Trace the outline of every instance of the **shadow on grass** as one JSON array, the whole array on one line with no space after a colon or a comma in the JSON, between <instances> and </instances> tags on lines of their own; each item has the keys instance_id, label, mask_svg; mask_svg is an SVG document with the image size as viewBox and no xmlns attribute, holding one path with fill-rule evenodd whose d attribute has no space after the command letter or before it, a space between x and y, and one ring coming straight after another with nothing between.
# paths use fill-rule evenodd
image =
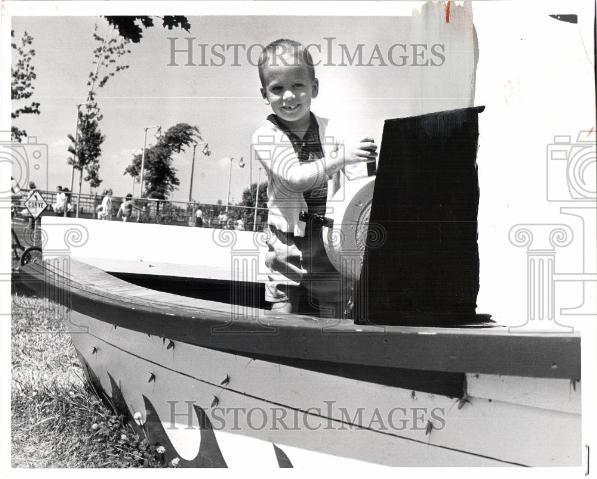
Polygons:
<instances>
[{"instance_id":1,"label":"shadow on grass","mask_svg":"<svg viewBox=\"0 0 597 479\"><path fill-rule=\"evenodd\" d=\"M62 325L61 307L38 298L12 295L12 378L11 407L12 467L65 467L164 467L162 456L146 439L138 435L122 416L118 416L97 397L87 382L68 335Z\"/></svg>"}]
</instances>

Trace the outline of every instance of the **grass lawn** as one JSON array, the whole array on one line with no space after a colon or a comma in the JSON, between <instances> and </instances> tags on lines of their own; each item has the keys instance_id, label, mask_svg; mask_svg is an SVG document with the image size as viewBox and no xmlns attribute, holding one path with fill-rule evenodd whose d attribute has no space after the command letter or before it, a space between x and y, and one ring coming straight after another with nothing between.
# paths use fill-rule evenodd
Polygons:
<instances>
[{"instance_id":1,"label":"grass lawn","mask_svg":"<svg viewBox=\"0 0 597 479\"><path fill-rule=\"evenodd\" d=\"M138 436L130 424L125 424L122 417L117 415L98 398L86 381L69 336L65 331L61 320L62 308L43 299L12 295L12 384L11 403L12 467L165 467L161 459L162 455L143 437Z\"/></svg>"}]
</instances>

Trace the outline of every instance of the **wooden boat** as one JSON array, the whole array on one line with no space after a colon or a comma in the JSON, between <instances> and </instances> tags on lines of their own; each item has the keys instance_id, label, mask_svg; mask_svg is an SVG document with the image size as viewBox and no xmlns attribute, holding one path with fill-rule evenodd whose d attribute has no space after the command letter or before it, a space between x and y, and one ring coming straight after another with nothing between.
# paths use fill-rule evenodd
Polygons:
<instances>
[{"instance_id":1,"label":"wooden boat","mask_svg":"<svg viewBox=\"0 0 597 479\"><path fill-rule=\"evenodd\" d=\"M167 460L179 459L181 465L198 467L334 465L427 466L579 466L581 448L580 337L578 333L517 330L498 326L474 310L479 279L476 234L478 188L475 164L478 108L386 122L382 151L372 201L363 207L385 228L386 242L364 248L362 270L372 276L384 274L384 284L359 281L367 294L381 298L359 311L369 321L273 313L261 301L266 273L262 268L265 243L261 233L57 218L44 219L44 261L31 261L19 270L19 282L65 306L67 327L90 381L152 441L165 447ZM364 229L348 224L348 235ZM418 141L395 140L404 134L408 140L422 134ZM392 269L383 263L393 257ZM446 138L442 122L449 126ZM355 267L345 268L354 276Z\"/></svg>"},{"instance_id":2,"label":"wooden boat","mask_svg":"<svg viewBox=\"0 0 597 479\"><path fill-rule=\"evenodd\" d=\"M165 446L168 461L178 457L182 466L196 467L259 466L288 467L305 465L466 466L572 466L580 464L581 438L580 343L579 334L515 333L490 323L455 328L357 325L350 321L300 315L272 315L270 311L249 306L252 297L234 294L231 282L222 294L223 280L208 282L178 276L146 273L154 269L162 273L172 266L148 262L127 275L90 265L109 262L84 256L85 246L93 254L93 238L101 238L108 251L114 251L105 238L133 238L156 245L181 230L190 236L219 238L225 231L44 217L46 235L45 262L33 261L20 269L16 282L65 306L67 326L82 364L91 382L153 442ZM236 232L236 248L253 241L252 232ZM237 298L234 304L188 296L192 290L198 296ZM59 253L58 242L73 242L79 245ZM99 228L110 228L111 235L98 235ZM187 285L185 295L171 292ZM218 268L206 269L215 278ZM231 257L231 242L224 252Z\"/></svg>"}]
</instances>

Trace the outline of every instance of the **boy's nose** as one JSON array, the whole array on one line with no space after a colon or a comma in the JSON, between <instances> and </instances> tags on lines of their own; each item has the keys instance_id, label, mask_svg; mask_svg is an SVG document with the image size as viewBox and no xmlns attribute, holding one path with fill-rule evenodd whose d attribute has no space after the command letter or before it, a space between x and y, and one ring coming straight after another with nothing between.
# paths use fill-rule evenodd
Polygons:
<instances>
[{"instance_id":1,"label":"boy's nose","mask_svg":"<svg viewBox=\"0 0 597 479\"><path fill-rule=\"evenodd\" d=\"M287 90L284 92L283 99L289 99L294 97L294 93L290 90Z\"/></svg>"}]
</instances>

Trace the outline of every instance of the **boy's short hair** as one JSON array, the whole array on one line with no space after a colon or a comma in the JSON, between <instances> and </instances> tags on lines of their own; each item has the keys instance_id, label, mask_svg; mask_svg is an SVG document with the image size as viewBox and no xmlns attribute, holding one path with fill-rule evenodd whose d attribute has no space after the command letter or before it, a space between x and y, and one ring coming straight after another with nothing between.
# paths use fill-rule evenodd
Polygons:
<instances>
[{"instance_id":1,"label":"boy's short hair","mask_svg":"<svg viewBox=\"0 0 597 479\"><path fill-rule=\"evenodd\" d=\"M290 64L283 60L279 60L281 65L296 65L303 64L307 66L311 79L315 79L315 72L313 60L309 51L300 43L296 41L288 39L278 39L269 44L263 49L258 62L258 68L261 85L264 86L264 69L266 64L273 58L275 63L276 60L286 56L291 56L294 62Z\"/></svg>"}]
</instances>

